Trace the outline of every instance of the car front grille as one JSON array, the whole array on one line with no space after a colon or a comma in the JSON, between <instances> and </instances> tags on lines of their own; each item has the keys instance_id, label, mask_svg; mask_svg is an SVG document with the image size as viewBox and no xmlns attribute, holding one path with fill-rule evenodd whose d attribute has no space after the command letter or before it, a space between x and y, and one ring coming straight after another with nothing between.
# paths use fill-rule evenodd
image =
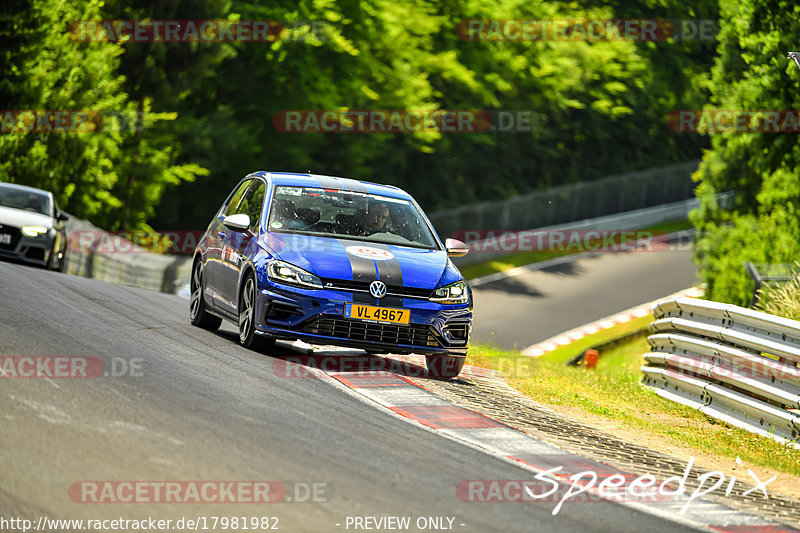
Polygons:
<instances>
[{"instance_id":1,"label":"car front grille","mask_svg":"<svg viewBox=\"0 0 800 533\"><path fill-rule=\"evenodd\" d=\"M323 285L326 289L361 292L369 293L369 286L371 282L352 281L326 278L322 280ZM406 298L427 299L432 295L432 289L428 289L408 287L387 284L387 296L394 296Z\"/></svg>"},{"instance_id":2,"label":"car front grille","mask_svg":"<svg viewBox=\"0 0 800 533\"><path fill-rule=\"evenodd\" d=\"M14 250L19 242L21 236L21 232L19 228L11 226L5 225L0 224L0 234L11 234L10 243L4 243L4 240L0 240L0 249L5 250Z\"/></svg>"},{"instance_id":3,"label":"car front grille","mask_svg":"<svg viewBox=\"0 0 800 533\"><path fill-rule=\"evenodd\" d=\"M375 323L337 317L320 316L304 326L302 332L310 334L341 338L357 341L364 341L395 345L405 345L435 347L441 346L432 333L431 329L428 325L414 324L404 325Z\"/></svg>"}]
</instances>

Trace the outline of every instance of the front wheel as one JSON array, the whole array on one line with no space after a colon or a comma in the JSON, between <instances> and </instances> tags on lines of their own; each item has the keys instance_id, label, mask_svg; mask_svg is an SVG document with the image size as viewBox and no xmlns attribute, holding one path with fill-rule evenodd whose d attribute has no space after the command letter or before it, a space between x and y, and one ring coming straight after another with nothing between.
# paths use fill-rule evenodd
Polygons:
<instances>
[{"instance_id":1,"label":"front wheel","mask_svg":"<svg viewBox=\"0 0 800 533\"><path fill-rule=\"evenodd\" d=\"M257 334L255 330L256 285L255 276L251 273L247 277L241 291L238 305L239 311L239 335L240 343L245 347L253 349L263 349L271 347L275 344L275 339L271 337L265 337Z\"/></svg>"},{"instance_id":2,"label":"front wheel","mask_svg":"<svg viewBox=\"0 0 800 533\"><path fill-rule=\"evenodd\" d=\"M429 373L432 377L441 378L456 378L465 364L466 357L451 356L445 355L426 355L426 365Z\"/></svg>"},{"instance_id":3,"label":"front wheel","mask_svg":"<svg viewBox=\"0 0 800 533\"><path fill-rule=\"evenodd\" d=\"M204 297L204 280L203 278L204 272L202 260L198 260L193 268L190 286L190 320L193 325L199 327L212 331L217 329L221 326L222 319L207 312Z\"/></svg>"}]
</instances>

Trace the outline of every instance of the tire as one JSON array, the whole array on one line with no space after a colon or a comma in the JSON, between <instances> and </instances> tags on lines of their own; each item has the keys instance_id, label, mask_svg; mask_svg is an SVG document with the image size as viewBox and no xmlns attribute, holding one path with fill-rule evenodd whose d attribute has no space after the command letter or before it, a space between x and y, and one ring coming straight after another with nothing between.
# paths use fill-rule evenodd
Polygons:
<instances>
[{"instance_id":1,"label":"tire","mask_svg":"<svg viewBox=\"0 0 800 533\"><path fill-rule=\"evenodd\" d=\"M195 326L212 331L217 329L221 326L222 319L207 312L204 300L203 269L204 271L202 260L198 260L195 264L192 270L192 276L190 282L190 322Z\"/></svg>"},{"instance_id":2,"label":"tire","mask_svg":"<svg viewBox=\"0 0 800 533\"><path fill-rule=\"evenodd\" d=\"M456 378L465 364L466 357L451 356L443 355L426 355L426 365L429 373L432 377L439 378Z\"/></svg>"},{"instance_id":3,"label":"tire","mask_svg":"<svg viewBox=\"0 0 800 533\"><path fill-rule=\"evenodd\" d=\"M252 272L246 276L241 289L238 306L239 316L238 322L239 328L239 336L240 344L245 347L256 350L260 350L271 348L275 343L275 338L262 336L255 332L256 279Z\"/></svg>"}]
</instances>

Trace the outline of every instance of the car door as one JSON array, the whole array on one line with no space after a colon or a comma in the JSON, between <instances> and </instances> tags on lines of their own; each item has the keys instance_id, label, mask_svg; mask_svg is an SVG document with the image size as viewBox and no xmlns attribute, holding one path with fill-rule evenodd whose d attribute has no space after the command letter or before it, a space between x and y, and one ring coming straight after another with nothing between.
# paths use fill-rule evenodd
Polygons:
<instances>
[{"instance_id":1,"label":"car door","mask_svg":"<svg viewBox=\"0 0 800 533\"><path fill-rule=\"evenodd\" d=\"M222 259L224 278L220 284L220 300L227 310L233 313L238 313L238 285L241 270L246 261L246 253L252 237L244 233L224 228L226 233L223 245ZM266 186L262 180L256 178L243 196L236 211L237 214L245 214L249 216L251 233L256 234L259 230L260 222L263 209Z\"/></svg>"},{"instance_id":2,"label":"car door","mask_svg":"<svg viewBox=\"0 0 800 533\"><path fill-rule=\"evenodd\" d=\"M220 210L217 216L210 225L208 231L208 244L206 248L204 270L206 287L205 291L212 300L214 306L224 308L229 310L227 306L223 305L221 286L226 278L223 260L225 240L228 230L222 222L227 215L235 214L243 196L252 183L253 179L247 179L240 183L234 190L227 201Z\"/></svg>"}]
</instances>

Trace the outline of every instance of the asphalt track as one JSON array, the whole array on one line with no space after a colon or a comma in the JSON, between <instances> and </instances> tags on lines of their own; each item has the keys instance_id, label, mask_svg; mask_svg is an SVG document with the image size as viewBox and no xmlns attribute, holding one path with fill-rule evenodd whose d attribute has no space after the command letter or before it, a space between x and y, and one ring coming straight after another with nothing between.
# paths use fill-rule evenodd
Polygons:
<instances>
[{"instance_id":1,"label":"asphalt track","mask_svg":"<svg viewBox=\"0 0 800 533\"><path fill-rule=\"evenodd\" d=\"M579 254L569 257L566 262L473 287L475 306L472 338L474 342L487 342L506 349L522 349L579 326L690 287L696 282L696 269L692 261L692 251L670 249L661 251L593 254Z\"/></svg>"},{"instance_id":2,"label":"asphalt track","mask_svg":"<svg viewBox=\"0 0 800 533\"><path fill-rule=\"evenodd\" d=\"M141 375L87 379L0 379L0 517L111 519L121 517L171 519L202 516L278 516L280 531L355 531L345 527L346 516L455 516L454 531L598 532L685 531L686 527L612 502L566 505L553 517L553 504L519 503L470 503L459 501L454 488L465 479L531 479L531 474L515 465L402 420L321 379L288 378L273 370L276 355L295 353L280 343L276 354L262 354L240 347L230 326L214 334L188 325L186 300L173 296L0 262L0 356L92 356L141 361ZM77 480L202 480L235 481L271 480L327 483L326 496L316 503L230 504L77 503L70 498L69 487Z\"/></svg>"}]
</instances>

